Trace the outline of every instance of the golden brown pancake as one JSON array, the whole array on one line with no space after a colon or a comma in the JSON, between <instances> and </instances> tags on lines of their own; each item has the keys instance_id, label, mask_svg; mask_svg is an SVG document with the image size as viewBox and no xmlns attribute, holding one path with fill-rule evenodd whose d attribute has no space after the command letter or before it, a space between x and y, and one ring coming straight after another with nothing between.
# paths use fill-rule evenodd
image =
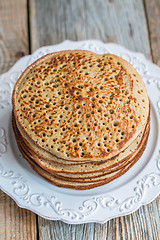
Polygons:
<instances>
[{"instance_id":1,"label":"golden brown pancake","mask_svg":"<svg viewBox=\"0 0 160 240\"><path fill-rule=\"evenodd\" d=\"M148 138L150 126L150 107L146 89L141 77L131 65L120 57L110 54L98 55L89 51L73 50L69 50L46 55L27 68L22 74L15 85L12 98L13 102L13 113L12 122L18 147L24 157L38 173L57 186L82 190L100 186L109 182L117 178L123 174L138 161L146 146Z\"/></svg>"},{"instance_id":2,"label":"golden brown pancake","mask_svg":"<svg viewBox=\"0 0 160 240\"><path fill-rule=\"evenodd\" d=\"M120 168L121 164L126 164L128 160L130 160L133 155L137 154L140 149L143 145L147 137L148 139L149 125L149 121L143 134L141 133L133 143L124 151L115 158L109 161L100 164L90 163L87 164L86 162L80 165L72 165L74 166L68 165L64 165L60 162L61 163L56 163L53 161L46 161L45 159L41 158L31 149L27 146L19 131L16 127L15 122L13 117L13 126L16 136L17 134L16 138L20 140L21 147L24 151L26 154L31 155L32 159L39 165L43 168L52 173L57 173L76 174L77 176L83 174L87 174L89 177L95 175L95 174L99 175L99 171L104 174L104 172L106 173L117 170L119 168Z\"/></svg>"},{"instance_id":3,"label":"golden brown pancake","mask_svg":"<svg viewBox=\"0 0 160 240\"><path fill-rule=\"evenodd\" d=\"M16 120L30 140L36 144L39 148L44 150L59 158L76 161L89 160L95 161L100 160L106 160L117 155L131 144L140 133L146 124L149 113L149 102L146 90L143 82L141 78L134 68L127 62L119 57L110 54L98 55L92 52L75 50L77 51L67 51L50 54L40 59L27 68L16 83L13 93L13 109Z\"/></svg>"}]
</instances>

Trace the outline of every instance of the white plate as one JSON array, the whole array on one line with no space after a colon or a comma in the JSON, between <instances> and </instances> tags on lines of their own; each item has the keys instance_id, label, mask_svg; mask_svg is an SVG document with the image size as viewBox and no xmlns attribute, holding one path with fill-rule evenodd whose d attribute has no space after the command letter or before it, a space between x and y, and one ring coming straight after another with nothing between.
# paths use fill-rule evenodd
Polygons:
<instances>
[{"instance_id":1,"label":"white plate","mask_svg":"<svg viewBox=\"0 0 160 240\"><path fill-rule=\"evenodd\" d=\"M42 47L29 56L26 56L19 60L7 73L0 75L0 185L1 189L14 199L19 206L30 210L45 218L52 220L61 220L67 223L77 224L79 223L94 222L103 223L112 218L130 214L142 205L151 202L160 192L160 131L159 127L160 117L160 68L148 61L142 54L132 52L118 45L110 43L106 44L99 41L91 40L77 42L65 41L57 45ZM11 125L11 96L14 85L17 79L25 68L38 58L48 53L67 49L83 49L90 50L99 54L110 52L116 54L129 61L138 71L141 75L146 85L151 103L151 128L148 143L145 151L139 160L126 174L106 185L89 190L81 191L60 188L56 187L49 183L32 170L28 163L23 159L17 147Z\"/></svg>"}]
</instances>

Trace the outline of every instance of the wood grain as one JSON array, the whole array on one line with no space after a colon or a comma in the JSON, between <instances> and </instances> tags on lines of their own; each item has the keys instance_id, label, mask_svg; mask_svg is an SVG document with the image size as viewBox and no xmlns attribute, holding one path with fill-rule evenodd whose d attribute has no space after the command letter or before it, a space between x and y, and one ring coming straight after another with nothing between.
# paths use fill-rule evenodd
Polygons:
<instances>
[{"instance_id":1,"label":"wood grain","mask_svg":"<svg viewBox=\"0 0 160 240\"><path fill-rule=\"evenodd\" d=\"M142 52L148 57L150 57L150 49L147 25L143 1L135 0L86 0L80 1L68 0L64 1L48 0L43 5L43 0L34 0L30 2L30 17L31 47L32 51L44 45L55 44L67 39L73 40L92 39L99 39L105 42L114 42L119 43L132 50ZM66 224L60 221L49 221L38 217L39 233L39 239L43 239L47 240L52 239L69 240L88 239L90 240L95 239L99 240L110 239L114 240L117 239L141 239L145 240L154 239L158 240L160 231L159 227L160 207L160 202L158 198L150 204L142 207L134 213L128 216L118 218L111 220L104 224L91 223L89 224L74 225Z\"/></svg>"},{"instance_id":2,"label":"wood grain","mask_svg":"<svg viewBox=\"0 0 160 240\"><path fill-rule=\"evenodd\" d=\"M47 0L44 5L42 0L32 0L30 3L30 15L31 37L31 49L33 51L41 46L58 43L66 39L74 40L93 39L99 39L105 42L116 42L132 50L143 52L147 57L150 56L150 50L148 36L147 25L145 17L143 2L142 0L103 0L84 0L80 1L68 0Z\"/></svg>"},{"instance_id":3,"label":"wood grain","mask_svg":"<svg viewBox=\"0 0 160 240\"><path fill-rule=\"evenodd\" d=\"M27 4L26 0L8 0L6 1L0 0L0 73L7 71L16 61L24 55L28 54L28 39L27 16ZM17 239L15 240L23 239L27 240L36 239L36 215L24 209L19 208L16 204L11 198L1 191L0 192L0 240Z\"/></svg>"},{"instance_id":4,"label":"wood grain","mask_svg":"<svg viewBox=\"0 0 160 240\"><path fill-rule=\"evenodd\" d=\"M158 0L145 0L145 6L148 22L149 32L151 47L153 57L153 61L160 66L160 1Z\"/></svg>"},{"instance_id":5,"label":"wood grain","mask_svg":"<svg viewBox=\"0 0 160 240\"><path fill-rule=\"evenodd\" d=\"M23 239L27 240L36 239L36 221L35 214L34 214L27 210L18 207L14 201L11 198L1 191L0 192L0 217L1 215L0 222L0 240L7 240L14 239L18 240Z\"/></svg>"},{"instance_id":6,"label":"wood grain","mask_svg":"<svg viewBox=\"0 0 160 240\"><path fill-rule=\"evenodd\" d=\"M26 54L28 54L28 38L27 17L27 1L25 0L8 0L6 1L0 0L0 73L6 72L17 60Z\"/></svg>"},{"instance_id":7,"label":"wood grain","mask_svg":"<svg viewBox=\"0 0 160 240\"><path fill-rule=\"evenodd\" d=\"M58 43L66 39L74 40L91 39L99 39L105 42L111 41L119 43L132 50L143 52L148 58L150 55L150 49L147 23L149 27L150 39L154 62L159 63L159 40L159 32L156 30L159 29L158 17L159 1L157 0L153 1L145 0L145 9L142 0L84 0L80 1L68 0L46 0L44 5L44 0L29 0L30 16L31 49L33 51L41 46L45 45ZM128 216L113 219L102 225L96 223L76 225L69 225L59 221L49 221L38 217L39 239L63 239L67 240L80 239L96 239L100 240L107 239L141 239L145 240L156 239L160 239L160 226L159 222L160 216L160 197L151 203L142 207L134 213ZM0 0L0 73L7 71L20 57L28 53L27 8L27 0ZM0 192L0 239L36 239L36 219L35 214L23 209L18 208L14 201L4 193ZM148 17L146 22L145 11Z\"/></svg>"}]
</instances>

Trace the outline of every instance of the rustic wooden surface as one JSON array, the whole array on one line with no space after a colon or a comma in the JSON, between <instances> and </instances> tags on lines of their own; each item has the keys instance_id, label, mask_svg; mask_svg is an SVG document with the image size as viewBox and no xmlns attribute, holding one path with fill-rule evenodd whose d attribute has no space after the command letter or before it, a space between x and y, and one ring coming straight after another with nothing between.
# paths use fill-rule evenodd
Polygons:
<instances>
[{"instance_id":1,"label":"rustic wooden surface","mask_svg":"<svg viewBox=\"0 0 160 240\"><path fill-rule=\"evenodd\" d=\"M160 0L85 0L81 1L69 0L44 0L26 0L0 0L0 73L7 71L10 66L18 59L29 52L32 52L41 46L58 43L66 39L74 40L93 39L99 39L105 42L116 42L134 51L138 51L144 53L147 58L153 57L154 62L160 65ZM113 219L104 224L99 224L95 223L76 225L66 224L60 221L50 221L38 217L36 222L36 215L26 210L18 208L11 198L0 192L0 239L42 239L46 240L53 239L67 240L76 239L102 240L107 239L140 239L144 240L151 239L160 239L160 198L158 197L151 203L142 207L134 213L128 216Z\"/></svg>"},{"instance_id":2,"label":"rustic wooden surface","mask_svg":"<svg viewBox=\"0 0 160 240\"><path fill-rule=\"evenodd\" d=\"M0 0L0 73L6 72L16 61L24 55L28 54L29 45L28 42L27 10L26 8L27 0L16 0L2 1ZM24 209L19 208L14 201L0 190L0 240L10 239L14 239L18 240L23 239L29 240L33 239L37 239L36 228L36 215Z\"/></svg>"},{"instance_id":3,"label":"rustic wooden surface","mask_svg":"<svg viewBox=\"0 0 160 240\"><path fill-rule=\"evenodd\" d=\"M149 1L151 0L146 0L144 5L146 10L148 25L149 36L150 40L151 48L153 59L154 62L160 66L160 2L159 0Z\"/></svg>"}]
</instances>

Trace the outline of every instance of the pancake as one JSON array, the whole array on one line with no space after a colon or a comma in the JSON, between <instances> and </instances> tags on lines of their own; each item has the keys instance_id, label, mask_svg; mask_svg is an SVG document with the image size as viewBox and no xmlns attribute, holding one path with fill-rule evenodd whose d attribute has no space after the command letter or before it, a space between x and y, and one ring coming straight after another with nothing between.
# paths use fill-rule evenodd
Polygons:
<instances>
[{"instance_id":1,"label":"pancake","mask_svg":"<svg viewBox=\"0 0 160 240\"><path fill-rule=\"evenodd\" d=\"M12 99L13 106L12 123L18 147L23 156L29 163L34 170L53 184L60 187L70 188L80 190L86 190L106 184L122 175L132 167L140 158L146 147L150 128L150 105L145 86L141 77L131 65L120 57L110 54L98 55L89 51L71 50L49 54L36 61L24 71L16 83L14 89Z\"/></svg>"},{"instance_id":2,"label":"pancake","mask_svg":"<svg viewBox=\"0 0 160 240\"><path fill-rule=\"evenodd\" d=\"M61 173L63 174L57 173L51 174L54 176L58 179L67 180L65 181L79 182L83 183L84 182L95 182L101 181L106 179L107 183L109 181L109 177L114 175L110 175L111 173L115 173L121 171L122 172L124 168L128 167L126 166L131 166L131 162L133 166L138 159L139 159L143 152L146 146L149 132L149 128L148 127L147 133L145 137L141 142L141 146L138 151L139 152L135 152L129 160L128 158L128 161L117 169L114 169L114 171L104 172L101 171L99 177L97 174L95 177L95 173L90 174L90 176L85 174L81 174L80 176L77 176L77 174L73 175L74 174L68 174ZM32 156L29 157L28 153L23 149L23 145L21 145L21 141L18 141L18 145L23 156L25 156L25 158L29 159L29 162L31 162L35 163L34 158L33 160ZM41 168L44 170L46 169Z\"/></svg>"},{"instance_id":3,"label":"pancake","mask_svg":"<svg viewBox=\"0 0 160 240\"><path fill-rule=\"evenodd\" d=\"M127 62L121 58L111 54L98 55L92 52L75 50L53 53L43 57L27 68L16 83L13 93L13 110L16 121L31 142L35 144L39 149L49 153L57 158L72 162L102 162L117 156L130 145L139 135L145 127L149 114L149 102L146 90L142 79L133 67Z\"/></svg>"},{"instance_id":4,"label":"pancake","mask_svg":"<svg viewBox=\"0 0 160 240\"><path fill-rule=\"evenodd\" d=\"M33 160L43 168L52 173L63 173L70 174L68 173L75 174L84 174L95 173L100 171L101 173L105 172L109 172L113 171L117 169L121 166L121 163L126 164L129 158L130 159L143 145L144 141L148 138L149 126L149 120L144 132L140 134L137 138L124 152L120 153L118 157L102 164L84 163L80 165L74 165L72 166L68 165L64 165L60 162L59 164L52 161L47 161L43 158L39 158L34 152L27 147L26 146L24 141L18 130L15 125L14 119L13 118L13 123L15 134L16 134L18 139L20 139L21 148L32 157ZM99 174L98 172L97 175Z\"/></svg>"},{"instance_id":5,"label":"pancake","mask_svg":"<svg viewBox=\"0 0 160 240\"><path fill-rule=\"evenodd\" d=\"M16 122L16 131L18 131L21 136L21 138L23 138L24 144L26 149L34 154L40 159L44 159L44 161L46 160L52 163L57 163L63 165L76 165L76 166L80 165L84 163L84 161L72 162L74 161L66 161L60 158L58 158L45 151L38 148L39 147L34 144L34 142L29 141L29 137L27 140L27 137L20 125ZM111 162L112 164L117 163L117 159L118 155L111 158L112 159L103 160L99 160L93 162L100 165L102 164L106 162L107 162L108 166ZM142 133L145 128L146 128L150 118L150 116L149 114L147 121L146 126L143 126ZM91 161L89 161L85 160L85 164L87 165L91 163ZM14 120L15 122L15 118L13 116ZM139 135L137 138L138 138L141 136ZM137 142L136 138L135 141ZM126 153L126 148L125 151ZM123 155L125 156L124 153ZM132 145L133 147L133 144ZM128 155L128 152L127 153ZM120 160L119 161L120 163Z\"/></svg>"},{"instance_id":6,"label":"pancake","mask_svg":"<svg viewBox=\"0 0 160 240\"><path fill-rule=\"evenodd\" d=\"M110 182L114 180L122 175L128 171L134 164L132 161L129 165L128 165L122 169L121 169L116 172L115 172L108 174L108 175L107 179L101 181L89 182L77 183L79 182L67 181L62 179L58 179L55 175L49 173L43 169L37 164L29 159L26 155L23 155L24 157L29 163L33 169L34 170L43 177L47 179L48 181L56 186L64 188L70 188L78 190L82 190L91 189L96 187L101 186Z\"/></svg>"}]
</instances>

